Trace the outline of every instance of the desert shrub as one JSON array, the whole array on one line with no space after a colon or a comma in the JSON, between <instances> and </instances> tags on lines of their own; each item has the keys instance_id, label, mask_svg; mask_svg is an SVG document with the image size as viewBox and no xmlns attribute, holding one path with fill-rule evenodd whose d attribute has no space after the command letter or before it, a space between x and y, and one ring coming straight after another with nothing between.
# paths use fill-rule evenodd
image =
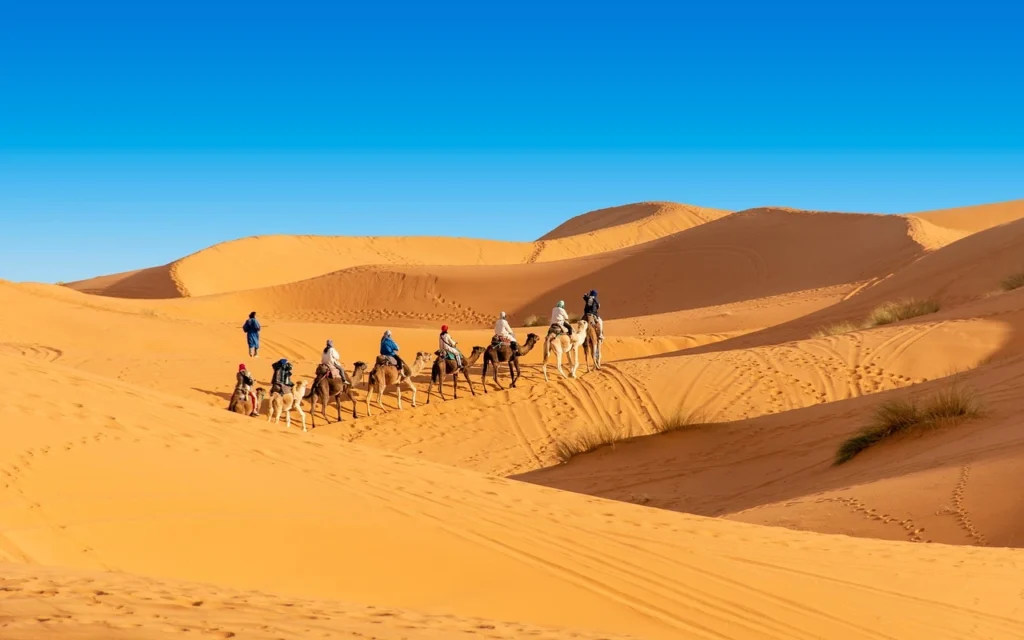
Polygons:
<instances>
[{"instance_id":1,"label":"desert shrub","mask_svg":"<svg viewBox=\"0 0 1024 640\"><path fill-rule=\"evenodd\" d=\"M892 400L883 403L876 408L871 423L855 435L842 443L837 451L835 465L847 462L864 450L888 438L899 434L929 429L978 417L981 415L980 405L971 391L954 386L937 392L922 405L909 400Z\"/></svg>"},{"instance_id":2,"label":"desert shrub","mask_svg":"<svg viewBox=\"0 0 1024 640\"><path fill-rule=\"evenodd\" d=\"M1024 272L1020 272L1004 279L1001 284L1003 291L1010 291L1015 290L1024 286Z\"/></svg>"},{"instance_id":3,"label":"desert shrub","mask_svg":"<svg viewBox=\"0 0 1024 640\"><path fill-rule=\"evenodd\" d=\"M581 318L581 314L577 313L568 313L568 318L570 323L574 323L578 322Z\"/></svg>"},{"instance_id":4,"label":"desert shrub","mask_svg":"<svg viewBox=\"0 0 1024 640\"><path fill-rule=\"evenodd\" d=\"M587 453L605 445L611 444L624 438L623 434L606 423L599 423L554 439L555 453L558 460L563 463L580 454Z\"/></svg>"},{"instance_id":5,"label":"desert shrub","mask_svg":"<svg viewBox=\"0 0 1024 640\"><path fill-rule=\"evenodd\" d=\"M941 307L935 300L925 300L907 299L896 302L886 303L876 308L870 315L867 322L868 326L876 326L885 325L937 312Z\"/></svg>"},{"instance_id":6,"label":"desert shrub","mask_svg":"<svg viewBox=\"0 0 1024 640\"><path fill-rule=\"evenodd\" d=\"M812 335L813 338L822 338L839 335L852 332L857 330L861 327L850 321L843 321L834 324L822 327L815 331Z\"/></svg>"},{"instance_id":7,"label":"desert shrub","mask_svg":"<svg viewBox=\"0 0 1024 640\"><path fill-rule=\"evenodd\" d=\"M537 326L540 322L540 317L536 315L531 315L524 319L524 327L533 327Z\"/></svg>"},{"instance_id":8,"label":"desert shrub","mask_svg":"<svg viewBox=\"0 0 1024 640\"><path fill-rule=\"evenodd\" d=\"M681 411L666 418L659 424L655 425L655 431L658 433L665 433L677 431L696 429L708 424L703 414L699 413L686 413Z\"/></svg>"}]
</instances>

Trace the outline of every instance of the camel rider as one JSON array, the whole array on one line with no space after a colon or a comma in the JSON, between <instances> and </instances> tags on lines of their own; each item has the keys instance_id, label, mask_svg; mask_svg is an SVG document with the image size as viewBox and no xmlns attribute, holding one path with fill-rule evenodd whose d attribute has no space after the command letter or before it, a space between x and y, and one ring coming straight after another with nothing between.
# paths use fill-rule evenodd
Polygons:
<instances>
[{"instance_id":1,"label":"camel rider","mask_svg":"<svg viewBox=\"0 0 1024 640\"><path fill-rule=\"evenodd\" d=\"M599 342L603 342L603 321L599 315L600 304L599 303L596 290L591 290L588 294L584 294L583 299L585 303L584 316L591 315L595 318L599 336Z\"/></svg>"},{"instance_id":2,"label":"camel rider","mask_svg":"<svg viewBox=\"0 0 1024 640\"><path fill-rule=\"evenodd\" d=\"M344 383L348 383L344 368L340 360L340 356L334 346L332 340L328 340L322 354L322 363L328 366L330 372L328 378L340 378Z\"/></svg>"},{"instance_id":3,"label":"camel rider","mask_svg":"<svg viewBox=\"0 0 1024 640\"><path fill-rule=\"evenodd\" d=\"M455 359L457 367L461 369L462 365L462 355L457 348L457 343L448 332L448 326L443 324L439 338L439 350L442 356L447 359Z\"/></svg>"},{"instance_id":4,"label":"camel rider","mask_svg":"<svg viewBox=\"0 0 1024 640\"><path fill-rule=\"evenodd\" d=\"M271 394L278 393L285 395L292 392L293 384L291 378L292 366L287 359L282 359L273 363L272 367L274 371L271 386Z\"/></svg>"},{"instance_id":5,"label":"camel rider","mask_svg":"<svg viewBox=\"0 0 1024 640\"><path fill-rule=\"evenodd\" d=\"M502 311L495 325L495 338L500 341L508 340L513 353L518 353L518 346L515 335L506 318L506 313Z\"/></svg>"},{"instance_id":6,"label":"camel rider","mask_svg":"<svg viewBox=\"0 0 1024 640\"><path fill-rule=\"evenodd\" d=\"M255 381L244 363L239 365L238 371L236 375L236 382L235 393L241 391L245 396L249 398L253 409L252 415L256 415L257 405L257 400L253 388Z\"/></svg>"},{"instance_id":7,"label":"camel rider","mask_svg":"<svg viewBox=\"0 0 1024 640\"><path fill-rule=\"evenodd\" d=\"M551 330L558 332L564 330L571 338L572 332L572 328L570 324L568 315L565 309L565 305L564 301L560 300L552 311L551 318Z\"/></svg>"},{"instance_id":8,"label":"camel rider","mask_svg":"<svg viewBox=\"0 0 1024 640\"><path fill-rule=\"evenodd\" d=\"M399 347L396 342L392 339L392 334L390 330L386 330L382 337L380 348L380 355L384 356L394 361L400 372L404 371L404 364L398 353Z\"/></svg>"}]
</instances>

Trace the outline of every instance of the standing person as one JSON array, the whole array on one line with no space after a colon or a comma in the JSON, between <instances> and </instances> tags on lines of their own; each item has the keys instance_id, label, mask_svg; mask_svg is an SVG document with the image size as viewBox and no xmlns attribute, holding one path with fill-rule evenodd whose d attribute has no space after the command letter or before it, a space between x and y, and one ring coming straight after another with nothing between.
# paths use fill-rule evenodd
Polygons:
<instances>
[{"instance_id":1,"label":"standing person","mask_svg":"<svg viewBox=\"0 0 1024 640\"><path fill-rule=\"evenodd\" d=\"M394 360L400 372L404 372L404 364L398 353L399 347L396 342L392 339L392 334L390 330L386 330L382 337L380 347L380 355L385 356Z\"/></svg>"},{"instance_id":2,"label":"standing person","mask_svg":"<svg viewBox=\"0 0 1024 640\"><path fill-rule=\"evenodd\" d=\"M261 330L261 326L256 317L256 312L252 311L243 325L243 330L246 334L249 351L249 356L254 358L258 357L259 343L260 343L259 334Z\"/></svg>"},{"instance_id":3,"label":"standing person","mask_svg":"<svg viewBox=\"0 0 1024 640\"><path fill-rule=\"evenodd\" d=\"M515 335L506 318L506 314L503 310L495 324L495 336L500 340L506 339L509 341L512 353L518 353L518 346Z\"/></svg>"},{"instance_id":4,"label":"standing person","mask_svg":"<svg viewBox=\"0 0 1024 640\"><path fill-rule=\"evenodd\" d=\"M564 329L567 334L571 337L572 333L572 328L570 324L568 315L565 309L565 305L564 301L560 300L552 311L551 318L551 327Z\"/></svg>"},{"instance_id":5,"label":"standing person","mask_svg":"<svg viewBox=\"0 0 1024 640\"><path fill-rule=\"evenodd\" d=\"M457 347L457 343L448 332L448 326L443 324L439 338L439 349L442 355L449 359L455 359L457 367L461 369L462 365L462 355Z\"/></svg>"},{"instance_id":6,"label":"standing person","mask_svg":"<svg viewBox=\"0 0 1024 640\"><path fill-rule=\"evenodd\" d=\"M330 370L329 378L339 377L345 383L347 383L345 371L340 359L340 355L334 347L332 340L328 340L322 354L322 363L328 366Z\"/></svg>"},{"instance_id":7,"label":"standing person","mask_svg":"<svg viewBox=\"0 0 1024 640\"><path fill-rule=\"evenodd\" d=\"M599 343L603 342L603 321L599 315L600 304L599 303L596 290L591 290L588 294L584 294L583 298L585 306L583 314L585 318L588 314L595 318L599 335Z\"/></svg>"}]
</instances>

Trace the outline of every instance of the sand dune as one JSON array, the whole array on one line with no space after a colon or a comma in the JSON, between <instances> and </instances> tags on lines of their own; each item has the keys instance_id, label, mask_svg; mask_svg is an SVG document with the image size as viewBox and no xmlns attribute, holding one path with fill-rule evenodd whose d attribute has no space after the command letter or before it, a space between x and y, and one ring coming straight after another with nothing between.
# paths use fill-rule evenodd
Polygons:
<instances>
[{"instance_id":1,"label":"sand dune","mask_svg":"<svg viewBox=\"0 0 1024 640\"><path fill-rule=\"evenodd\" d=\"M970 632L1012 636L1024 631L1024 615L1014 588L1021 569L1016 553L998 550L972 550L972 582L962 579L962 552L940 547L903 548L892 543L822 537L641 508L489 478L322 437L303 436L123 383L13 356L0 356L2 411L5 424L33 423L33 429L11 430L0 460L4 475L4 559L91 571L104 568L172 580L206 581L233 589L271 591L284 597L340 599L361 606L394 607L450 618L444 623L462 629L466 616L652 638L737 636L782 638L830 636L872 637L883 631L899 636L962 637ZM864 617L860 612L895 599L902 603L899 620ZM11 389L57 386L62 393L41 399ZM231 632L238 621L210 616L217 632ZM969 597L981 588L991 589L982 600ZM163 587L169 599L182 591Z\"/></svg>"},{"instance_id":2,"label":"sand dune","mask_svg":"<svg viewBox=\"0 0 1024 640\"><path fill-rule=\"evenodd\" d=\"M1024 215L1024 199L1005 202L915 213L913 217L919 218L941 227L968 233L972 233L988 229L1003 224L1021 219Z\"/></svg>"},{"instance_id":3,"label":"sand dune","mask_svg":"<svg viewBox=\"0 0 1024 640\"><path fill-rule=\"evenodd\" d=\"M201 296L288 283L362 265L499 265L541 262L602 253L651 241L726 215L725 211L668 203L642 203L582 215L589 221L572 234L549 234L535 244L441 237L373 237L271 236L249 237L216 245L161 267L67 283L70 288L87 293L126 298L171 298L185 296Z\"/></svg>"},{"instance_id":4,"label":"sand dune","mask_svg":"<svg viewBox=\"0 0 1024 640\"><path fill-rule=\"evenodd\" d=\"M1003 279L1024 272L1019 202L901 217L761 209L732 214L656 202L602 210L576 217L535 243L487 242L467 239L259 237L219 245L166 266L76 282L72 287L0 282L0 637L1011 638L1024 636L1024 607L1018 582L1024 562L1020 502L1014 497L1024 440L1017 427L1024 373L1024 289L1004 291ZM484 392L480 368L472 368L474 396L463 382L457 399L426 405L427 376L416 378L418 406L397 411L393 391L384 399L387 412L365 417L365 390L356 390L358 419L346 400L341 423L334 406L306 433L225 412L241 358L268 387L271 361L286 356L296 364L296 379L310 379L325 339L334 339L346 364L373 358L384 325L394 330L403 352L433 351L439 322L447 322L464 349L487 343L496 311L508 310L520 339L543 330L547 312L559 297L575 311L583 290L600 289L608 333L601 372L580 367L578 379L543 382L539 348L524 356L519 388ZM973 390L985 409L981 419L884 441L841 466L832 465L837 447L889 399L922 399L954 382ZM860 323L879 304L908 297L937 300L941 309L905 322L816 336L817 330L839 322ZM559 445L595 428L610 428L621 441L560 464ZM246 313L257 308L265 322L261 358L247 360L240 324ZM660 434L672 418L697 417L698 427ZM522 327L528 315L541 315L540 328Z\"/></svg>"},{"instance_id":5,"label":"sand dune","mask_svg":"<svg viewBox=\"0 0 1024 640\"><path fill-rule=\"evenodd\" d=\"M407 326L429 326L447 322L451 326L480 328L492 325L498 312L504 309L515 322L524 323L532 316L545 323L556 300L565 299L570 310L582 311L582 294L594 287L601 292L604 318L611 320L640 317L720 306L813 290L855 285L872 278L881 278L923 254L923 248L908 236L907 220L895 217L762 209L736 213L678 234L625 249L572 259L519 265L356 267L305 281L175 303L166 307L218 318L237 317L254 308L273 320Z\"/></svg>"}]
</instances>

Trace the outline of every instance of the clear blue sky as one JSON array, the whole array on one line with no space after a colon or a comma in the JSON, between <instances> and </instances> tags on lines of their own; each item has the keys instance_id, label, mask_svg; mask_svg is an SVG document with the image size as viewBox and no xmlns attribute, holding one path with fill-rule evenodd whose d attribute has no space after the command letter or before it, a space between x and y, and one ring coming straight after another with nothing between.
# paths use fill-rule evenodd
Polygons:
<instances>
[{"instance_id":1,"label":"clear blue sky","mask_svg":"<svg viewBox=\"0 0 1024 640\"><path fill-rule=\"evenodd\" d=\"M656 198L734 209L773 204L832 210L898 212L1024 198L1024 56L1022 3L877 2L474 2L105 2L4 2L0 11L0 279L55 281L161 264L219 241L253 234L292 233L367 235L436 234L524 240L539 236L573 214L600 207Z\"/></svg>"}]
</instances>

